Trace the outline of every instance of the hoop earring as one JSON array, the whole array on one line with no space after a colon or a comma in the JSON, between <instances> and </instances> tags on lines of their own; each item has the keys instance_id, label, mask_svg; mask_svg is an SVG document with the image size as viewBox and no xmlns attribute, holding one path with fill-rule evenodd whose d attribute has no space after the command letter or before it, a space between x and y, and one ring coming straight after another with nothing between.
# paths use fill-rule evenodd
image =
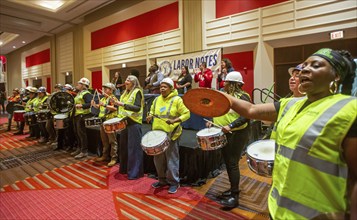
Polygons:
<instances>
[{"instance_id":1,"label":"hoop earring","mask_svg":"<svg viewBox=\"0 0 357 220\"><path fill-rule=\"evenodd\" d=\"M331 81L329 86L329 90L331 94L336 94L337 92L338 86L337 85L337 81L333 80L335 81ZM332 90L332 86L334 86L334 90Z\"/></svg>"},{"instance_id":2,"label":"hoop earring","mask_svg":"<svg viewBox=\"0 0 357 220\"><path fill-rule=\"evenodd\" d=\"M300 83L298 87L298 92L303 95L306 95L306 92L302 92L300 91L301 87L300 89L301 85Z\"/></svg>"}]
</instances>

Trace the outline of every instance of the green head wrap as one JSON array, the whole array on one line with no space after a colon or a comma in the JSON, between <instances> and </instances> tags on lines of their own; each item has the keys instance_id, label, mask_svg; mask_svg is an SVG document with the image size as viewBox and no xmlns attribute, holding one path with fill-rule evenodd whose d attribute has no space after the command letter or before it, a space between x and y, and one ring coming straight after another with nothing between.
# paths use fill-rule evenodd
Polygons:
<instances>
[{"instance_id":1,"label":"green head wrap","mask_svg":"<svg viewBox=\"0 0 357 220\"><path fill-rule=\"evenodd\" d=\"M318 56L328 61L335 71L340 77L340 81L343 82L346 76L349 75L352 68L351 62L348 60L337 51L327 48L323 48L314 53L312 56Z\"/></svg>"}]
</instances>

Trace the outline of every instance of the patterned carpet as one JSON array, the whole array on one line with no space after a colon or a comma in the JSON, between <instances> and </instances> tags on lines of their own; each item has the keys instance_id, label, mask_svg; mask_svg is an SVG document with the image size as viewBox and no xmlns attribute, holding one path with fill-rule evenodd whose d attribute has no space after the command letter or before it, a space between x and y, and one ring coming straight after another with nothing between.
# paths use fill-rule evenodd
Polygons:
<instances>
[{"instance_id":1,"label":"patterned carpet","mask_svg":"<svg viewBox=\"0 0 357 220\"><path fill-rule=\"evenodd\" d=\"M67 152L53 151L46 146L38 145L33 141L27 142L23 140L24 136L14 137L12 133L3 131L4 126L1 126L0 137L0 175L1 179L0 208L0 219L126 219L248 219L242 215L233 212L223 211L217 203L205 197L190 187L181 187L177 193L172 195L167 193L167 188L154 189L149 186L156 180L145 177L138 180L127 180L126 176L118 173L118 165L110 169L103 165L93 162L92 158L84 160L74 160Z\"/></svg>"},{"instance_id":2,"label":"patterned carpet","mask_svg":"<svg viewBox=\"0 0 357 220\"><path fill-rule=\"evenodd\" d=\"M267 218L269 214L267 205L267 201L269 192L271 185L246 176L241 176L240 181L240 189L241 191L239 197L239 208L245 210L258 213L266 216ZM217 195L219 195L226 190L230 188L230 184L228 178L227 172L224 172L218 176L206 194L207 197L213 200L217 200Z\"/></svg>"}]
</instances>

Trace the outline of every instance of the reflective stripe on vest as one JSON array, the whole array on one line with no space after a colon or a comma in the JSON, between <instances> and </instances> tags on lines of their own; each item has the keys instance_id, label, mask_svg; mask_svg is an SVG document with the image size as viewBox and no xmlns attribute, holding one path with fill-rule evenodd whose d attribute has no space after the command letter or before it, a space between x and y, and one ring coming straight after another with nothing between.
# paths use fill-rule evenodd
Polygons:
<instances>
[{"instance_id":1,"label":"reflective stripe on vest","mask_svg":"<svg viewBox=\"0 0 357 220\"><path fill-rule=\"evenodd\" d=\"M275 188L273 188L271 194L271 195L276 201L279 206L290 210L306 218L310 219L318 215L319 213L318 211L309 207L299 203L286 197L280 196L278 190Z\"/></svg>"},{"instance_id":2,"label":"reflective stripe on vest","mask_svg":"<svg viewBox=\"0 0 357 220\"><path fill-rule=\"evenodd\" d=\"M91 93L87 90L84 90L77 94L77 96L73 99L75 100L75 104L85 104L85 102L83 98L85 94L89 94ZM86 109L80 108L76 109L75 110L75 116L83 114L83 115L85 114L89 114L90 112L90 108Z\"/></svg>"},{"instance_id":3,"label":"reflective stripe on vest","mask_svg":"<svg viewBox=\"0 0 357 220\"><path fill-rule=\"evenodd\" d=\"M342 108L348 103L355 98L348 98L339 101L332 106L323 113L307 130L302 137L295 150L281 145L277 147L279 148L278 153L283 156L291 160L299 162L305 164L318 170L325 173L339 177L347 178L348 171L347 167L342 167L334 163L317 158L308 154L311 147L322 130L329 120Z\"/></svg>"},{"instance_id":4,"label":"reflective stripe on vest","mask_svg":"<svg viewBox=\"0 0 357 220\"><path fill-rule=\"evenodd\" d=\"M178 96L174 96L171 100L169 106L168 111L167 109L166 115L159 115L160 118L175 118L175 116L170 116L171 109L174 101ZM157 99L156 97L153 104L154 106L154 113L156 108L156 103Z\"/></svg>"},{"instance_id":5,"label":"reflective stripe on vest","mask_svg":"<svg viewBox=\"0 0 357 220\"><path fill-rule=\"evenodd\" d=\"M277 127L280 121L286 113L296 102L305 98L307 97L300 97L298 98L292 98L287 104L283 111L279 121L274 124L273 131L276 132Z\"/></svg>"},{"instance_id":6,"label":"reflective stripe on vest","mask_svg":"<svg viewBox=\"0 0 357 220\"><path fill-rule=\"evenodd\" d=\"M143 106L143 102L144 98L142 91L138 88L135 88L131 93L129 97L124 93L120 98L120 101L126 104L133 105L134 105L136 96L138 92L140 92L142 96L142 100L139 112L135 112L127 110L125 110L124 106L119 106L118 111L118 117L120 118L129 117L134 121L140 124L142 123Z\"/></svg>"}]
</instances>

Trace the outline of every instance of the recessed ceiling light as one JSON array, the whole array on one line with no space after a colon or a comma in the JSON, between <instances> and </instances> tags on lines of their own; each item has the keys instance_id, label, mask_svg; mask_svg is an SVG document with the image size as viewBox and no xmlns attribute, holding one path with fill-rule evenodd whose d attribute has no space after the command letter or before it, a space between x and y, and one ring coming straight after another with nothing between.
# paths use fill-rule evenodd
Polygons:
<instances>
[{"instance_id":1,"label":"recessed ceiling light","mask_svg":"<svg viewBox=\"0 0 357 220\"><path fill-rule=\"evenodd\" d=\"M0 41L0 45L3 45L3 43L4 42Z\"/></svg>"},{"instance_id":2,"label":"recessed ceiling light","mask_svg":"<svg viewBox=\"0 0 357 220\"><path fill-rule=\"evenodd\" d=\"M16 46L13 46L13 48L16 48Z\"/></svg>"},{"instance_id":3,"label":"recessed ceiling light","mask_svg":"<svg viewBox=\"0 0 357 220\"><path fill-rule=\"evenodd\" d=\"M37 4L48 9L55 11L61 7L65 2L62 0L55 0L49 1L41 0L43 1L38 1Z\"/></svg>"},{"instance_id":4,"label":"recessed ceiling light","mask_svg":"<svg viewBox=\"0 0 357 220\"><path fill-rule=\"evenodd\" d=\"M21 42L24 44L27 42L23 41Z\"/></svg>"}]
</instances>

